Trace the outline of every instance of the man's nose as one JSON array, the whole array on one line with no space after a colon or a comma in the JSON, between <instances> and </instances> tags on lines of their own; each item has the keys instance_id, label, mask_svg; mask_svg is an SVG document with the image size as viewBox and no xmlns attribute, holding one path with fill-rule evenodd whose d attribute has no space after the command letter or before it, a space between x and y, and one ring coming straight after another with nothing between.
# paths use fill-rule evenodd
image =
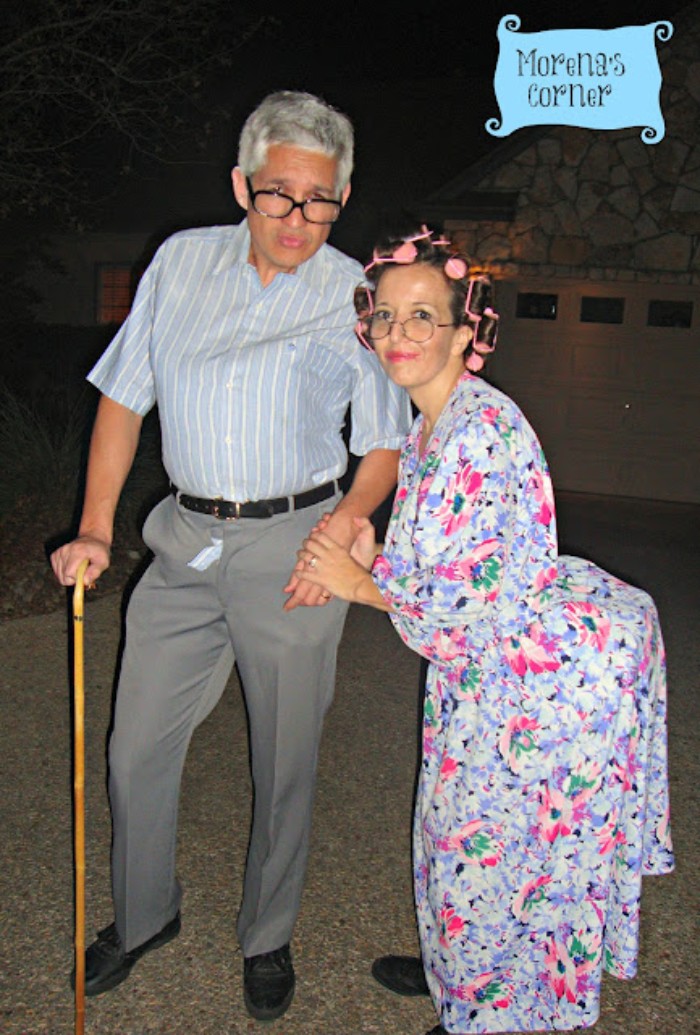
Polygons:
<instances>
[{"instance_id":1,"label":"man's nose","mask_svg":"<svg viewBox=\"0 0 700 1035\"><path fill-rule=\"evenodd\" d=\"M297 228L305 226L306 221L301 207L294 207L290 213L283 219L289 225Z\"/></svg>"}]
</instances>

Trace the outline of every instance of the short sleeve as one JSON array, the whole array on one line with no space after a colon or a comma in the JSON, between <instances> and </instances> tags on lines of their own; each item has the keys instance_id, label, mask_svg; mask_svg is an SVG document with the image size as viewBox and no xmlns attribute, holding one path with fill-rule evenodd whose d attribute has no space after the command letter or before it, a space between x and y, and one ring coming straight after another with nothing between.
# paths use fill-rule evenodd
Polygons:
<instances>
[{"instance_id":1,"label":"short sleeve","mask_svg":"<svg viewBox=\"0 0 700 1035\"><path fill-rule=\"evenodd\" d=\"M153 328L157 286L163 248L161 248L141 278L130 314L98 362L88 375L88 380L105 395L141 415L145 415L152 407L155 401L154 379L150 361L150 350Z\"/></svg>"},{"instance_id":2,"label":"short sleeve","mask_svg":"<svg viewBox=\"0 0 700 1035\"><path fill-rule=\"evenodd\" d=\"M375 449L399 449L410 427L411 421L410 401L406 391L392 383L382 370L375 354L365 349L357 343L356 371L351 402L351 427L350 449L356 456L363 456Z\"/></svg>"}]
</instances>

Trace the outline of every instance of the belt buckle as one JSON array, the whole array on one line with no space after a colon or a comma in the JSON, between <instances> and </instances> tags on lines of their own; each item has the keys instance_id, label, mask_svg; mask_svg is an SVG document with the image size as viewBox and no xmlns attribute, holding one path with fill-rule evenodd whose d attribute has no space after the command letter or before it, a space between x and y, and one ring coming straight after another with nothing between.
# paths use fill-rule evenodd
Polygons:
<instances>
[{"instance_id":1,"label":"belt buckle","mask_svg":"<svg viewBox=\"0 0 700 1035\"><path fill-rule=\"evenodd\" d=\"M220 520L231 521L240 519L241 503L237 501L229 503L227 507L234 507L234 514L222 514L221 509L221 505L225 502L223 497L217 497L212 500L213 507L211 512L214 517Z\"/></svg>"}]
</instances>

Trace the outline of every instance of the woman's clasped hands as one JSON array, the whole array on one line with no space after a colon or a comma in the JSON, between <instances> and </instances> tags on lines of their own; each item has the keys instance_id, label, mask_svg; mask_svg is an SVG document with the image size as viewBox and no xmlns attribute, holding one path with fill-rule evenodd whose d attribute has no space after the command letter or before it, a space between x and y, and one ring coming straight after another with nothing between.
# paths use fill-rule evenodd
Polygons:
<instances>
[{"instance_id":1,"label":"woman's clasped hands","mask_svg":"<svg viewBox=\"0 0 700 1035\"><path fill-rule=\"evenodd\" d=\"M353 518L358 533L350 551L334 541L325 531L329 515L325 515L315 527L298 552L298 561L295 572L299 578L323 587L326 592L343 600L358 602L365 597L369 584L373 585L369 571L377 553L374 528L368 518Z\"/></svg>"}]
</instances>

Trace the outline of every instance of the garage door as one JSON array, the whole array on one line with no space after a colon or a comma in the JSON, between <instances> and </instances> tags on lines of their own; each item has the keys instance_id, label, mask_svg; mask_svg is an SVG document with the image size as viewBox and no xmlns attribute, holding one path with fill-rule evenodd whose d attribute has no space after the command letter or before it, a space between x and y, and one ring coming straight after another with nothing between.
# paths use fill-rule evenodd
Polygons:
<instances>
[{"instance_id":1,"label":"garage door","mask_svg":"<svg viewBox=\"0 0 700 1035\"><path fill-rule=\"evenodd\" d=\"M666 500L700 502L700 289L674 285L527 280L497 282L497 301L501 316L499 347L488 369L489 378L517 401L537 430L549 460L556 489Z\"/></svg>"}]
</instances>

